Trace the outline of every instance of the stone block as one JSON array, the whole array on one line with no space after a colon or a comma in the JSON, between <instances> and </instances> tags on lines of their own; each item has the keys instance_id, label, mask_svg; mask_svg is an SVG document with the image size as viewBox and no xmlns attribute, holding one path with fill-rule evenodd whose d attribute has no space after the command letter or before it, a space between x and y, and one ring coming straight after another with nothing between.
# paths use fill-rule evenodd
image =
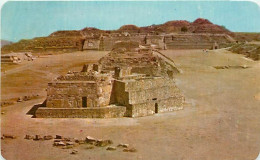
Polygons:
<instances>
[{"instance_id":1,"label":"stone block","mask_svg":"<svg viewBox=\"0 0 260 160\"><path fill-rule=\"evenodd\" d=\"M16 136L8 134L3 134L2 138L3 137L9 139L16 139Z\"/></svg>"},{"instance_id":2,"label":"stone block","mask_svg":"<svg viewBox=\"0 0 260 160\"><path fill-rule=\"evenodd\" d=\"M86 143L92 144L97 142L97 139L93 138L94 137L87 136L85 140Z\"/></svg>"},{"instance_id":3,"label":"stone block","mask_svg":"<svg viewBox=\"0 0 260 160\"><path fill-rule=\"evenodd\" d=\"M137 149L133 148L125 148L124 147L123 152L137 152Z\"/></svg>"},{"instance_id":4,"label":"stone block","mask_svg":"<svg viewBox=\"0 0 260 160\"><path fill-rule=\"evenodd\" d=\"M121 143L116 147L128 148L129 146L129 144L125 144Z\"/></svg>"},{"instance_id":5,"label":"stone block","mask_svg":"<svg viewBox=\"0 0 260 160\"><path fill-rule=\"evenodd\" d=\"M49 140L53 139L53 136L49 135L45 136L44 135L44 140Z\"/></svg>"},{"instance_id":6,"label":"stone block","mask_svg":"<svg viewBox=\"0 0 260 160\"><path fill-rule=\"evenodd\" d=\"M105 149L111 151L117 150L116 149L116 147L110 146L109 146Z\"/></svg>"},{"instance_id":7,"label":"stone block","mask_svg":"<svg viewBox=\"0 0 260 160\"><path fill-rule=\"evenodd\" d=\"M99 147L104 147L108 145L113 144L112 140L97 140L95 145Z\"/></svg>"},{"instance_id":8,"label":"stone block","mask_svg":"<svg viewBox=\"0 0 260 160\"><path fill-rule=\"evenodd\" d=\"M56 135L55 139L63 139L63 136L59 135Z\"/></svg>"},{"instance_id":9,"label":"stone block","mask_svg":"<svg viewBox=\"0 0 260 160\"><path fill-rule=\"evenodd\" d=\"M25 139L31 140L32 138L33 140L33 136L27 135L26 134Z\"/></svg>"},{"instance_id":10,"label":"stone block","mask_svg":"<svg viewBox=\"0 0 260 160\"><path fill-rule=\"evenodd\" d=\"M33 140L37 141L41 140L45 140L41 137L43 136L38 135L35 135L34 139Z\"/></svg>"}]
</instances>

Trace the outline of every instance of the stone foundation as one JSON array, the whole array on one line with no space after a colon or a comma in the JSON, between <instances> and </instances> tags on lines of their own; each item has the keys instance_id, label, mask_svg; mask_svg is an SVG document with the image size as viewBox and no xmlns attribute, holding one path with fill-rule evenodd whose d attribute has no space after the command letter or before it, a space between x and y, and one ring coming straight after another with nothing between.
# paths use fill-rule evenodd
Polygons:
<instances>
[{"instance_id":1,"label":"stone foundation","mask_svg":"<svg viewBox=\"0 0 260 160\"><path fill-rule=\"evenodd\" d=\"M122 106L109 106L105 107L101 107L83 108L51 108L41 107L36 111L35 116L37 118L114 118L123 117L125 113L126 109L126 107Z\"/></svg>"},{"instance_id":2,"label":"stone foundation","mask_svg":"<svg viewBox=\"0 0 260 160\"><path fill-rule=\"evenodd\" d=\"M173 97L163 100L158 100L160 101L154 100L144 103L134 104L127 106L127 110L125 116L128 117L139 117L156 114L157 113L161 113L166 112L175 111L183 109L183 105L184 99L182 96L177 96L179 97Z\"/></svg>"},{"instance_id":3,"label":"stone foundation","mask_svg":"<svg viewBox=\"0 0 260 160\"><path fill-rule=\"evenodd\" d=\"M184 98L177 87L172 79L159 77L147 78L143 77L143 78L133 80L115 80L114 85L113 92L112 92L114 96L113 103L121 105L126 106L126 110L125 117L138 117L145 116L165 112L178 110L183 109Z\"/></svg>"},{"instance_id":4,"label":"stone foundation","mask_svg":"<svg viewBox=\"0 0 260 160\"><path fill-rule=\"evenodd\" d=\"M21 62L21 60L16 56L12 56L4 55L2 56L1 57L1 63L4 64L17 64Z\"/></svg>"}]
</instances>

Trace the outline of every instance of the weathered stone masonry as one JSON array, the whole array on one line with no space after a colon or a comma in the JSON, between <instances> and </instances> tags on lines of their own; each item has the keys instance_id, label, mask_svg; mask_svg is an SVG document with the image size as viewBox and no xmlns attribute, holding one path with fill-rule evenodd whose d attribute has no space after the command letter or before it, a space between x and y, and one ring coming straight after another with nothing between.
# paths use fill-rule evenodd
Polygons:
<instances>
[{"instance_id":1,"label":"weathered stone masonry","mask_svg":"<svg viewBox=\"0 0 260 160\"><path fill-rule=\"evenodd\" d=\"M114 85L115 89L114 95L115 97L115 103L127 107L125 116L130 117L136 117L149 115L162 112L182 109L182 104L184 100L183 96L180 93L179 89L175 85L174 81L170 78L156 77L142 77L136 79L116 80Z\"/></svg>"},{"instance_id":2,"label":"weathered stone masonry","mask_svg":"<svg viewBox=\"0 0 260 160\"><path fill-rule=\"evenodd\" d=\"M114 50L105 58L100 60L98 64L89 64L84 66L81 72L69 73L67 75L58 77L56 80L48 84L47 93L46 106L38 109L35 115L36 117L65 118L111 118L127 116L128 117L136 117L145 116L168 111L178 110L183 108L184 98L177 87L171 75L166 74L173 69L166 66L162 67L160 63L167 64L162 59L150 53L149 49L144 52L143 50L137 52L130 47L129 49L118 50ZM129 61L124 61L126 54L128 59L139 57L140 59L137 65L129 63ZM157 72L147 72L146 70L142 70L143 65ZM110 64L110 59L114 59L114 64ZM122 61L130 65L121 65ZM146 59L148 57L149 57L155 60ZM130 67L134 65L134 69Z\"/></svg>"}]
</instances>

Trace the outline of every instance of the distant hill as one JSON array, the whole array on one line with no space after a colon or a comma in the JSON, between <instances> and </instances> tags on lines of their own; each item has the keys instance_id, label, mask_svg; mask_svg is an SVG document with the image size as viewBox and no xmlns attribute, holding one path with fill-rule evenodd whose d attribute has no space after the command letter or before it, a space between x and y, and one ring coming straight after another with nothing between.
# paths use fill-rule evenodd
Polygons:
<instances>
[{"instance_id":1,"label":"distant hill","mask_svg":"<svg viewBox=\"0 0 260 160\"><path fill-rule=\"evenodd\" d=\"M6 45L12 44L13 42L5 40L1 40L1 47L2 47Z\"/></svg>"}]
</instances>

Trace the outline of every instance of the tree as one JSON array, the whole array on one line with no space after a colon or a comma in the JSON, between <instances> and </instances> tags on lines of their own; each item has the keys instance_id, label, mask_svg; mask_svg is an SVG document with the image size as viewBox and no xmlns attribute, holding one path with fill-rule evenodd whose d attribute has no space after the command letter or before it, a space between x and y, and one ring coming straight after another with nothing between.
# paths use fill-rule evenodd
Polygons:
<instances>
[{"instance_id":1,"label":"tree","mask_svg":"<svg viewBox=\"0 0 260 160\"><path fill-rule=\"evenodd\" d=\"M220 26L224 29L227 29L224 25Z\"/></svg>"}]
</instances>

